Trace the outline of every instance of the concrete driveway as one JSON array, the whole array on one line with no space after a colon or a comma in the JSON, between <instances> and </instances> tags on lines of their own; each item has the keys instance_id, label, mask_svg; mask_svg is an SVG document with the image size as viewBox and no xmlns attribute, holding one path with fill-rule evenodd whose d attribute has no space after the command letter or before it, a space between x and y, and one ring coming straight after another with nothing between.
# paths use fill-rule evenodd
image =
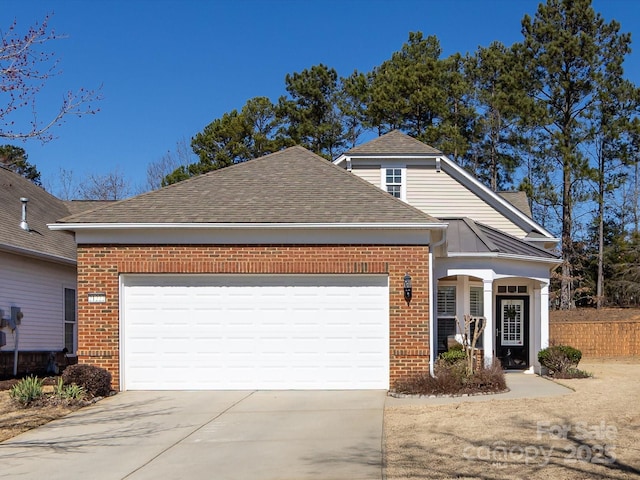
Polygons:
<instances>
[{"instance_id":1,"label":"concrete driveway","mask_svg":"<svg viewBox=\"0 0 640 480\"><path fill-rule=\"evenodd\" d=\"M49 480L74 478L109 479L244 479L260 480L265 479L382 479L382 434L385 391L224 391L220 392L124 392L0 444L0 478L43 479Z\"/></svg>"}]
</instances>

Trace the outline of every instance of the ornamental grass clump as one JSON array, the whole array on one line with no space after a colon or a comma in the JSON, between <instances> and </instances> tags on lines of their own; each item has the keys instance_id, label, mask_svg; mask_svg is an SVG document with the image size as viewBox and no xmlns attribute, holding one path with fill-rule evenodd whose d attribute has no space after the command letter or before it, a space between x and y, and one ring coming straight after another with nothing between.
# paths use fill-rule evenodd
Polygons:
<instances>
[{"instance_id":1,"label":"ornamental grass clump","mask_svg":"<svg viewBox=\"0 0 640 480\"><path fill-rule=\"evenodd\" d=\"M12 387L9 393L11 398L16 402L23 406L27 406L43 397L43 380L42 380L35 376L31 375L22 379Z\"/></svg>"}]
</instances>

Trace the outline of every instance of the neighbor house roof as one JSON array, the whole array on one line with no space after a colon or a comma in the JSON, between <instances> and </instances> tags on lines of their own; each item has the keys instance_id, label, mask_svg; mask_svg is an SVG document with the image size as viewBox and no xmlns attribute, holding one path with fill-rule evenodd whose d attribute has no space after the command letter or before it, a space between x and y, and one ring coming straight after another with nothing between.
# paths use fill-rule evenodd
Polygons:
<instances>
[{"instance_id":1,"label":"neighbor house roof","mask_svg":"<svg viewBox=\"0 0 640 480\"><path fill-rule=\"evenodd\" d=\"M422 155L426 154L441 155L442 152L424 143L397 130L394 130L390 132L361 145L354 147L343 154L348 156L357 155L369 155L382 154L405 155L418 154Z\"/></svg>"},{"instance_id":2,"label":"neighbor house roof","mask_svg":"<svg viewBox=\"0 0 640 480\"><path fill-rule=\"evenodd\" d=\"M526 192L522 191L501 191L496 193L506 200L515 207L530 218L532 218L532 214L531 209L528 198Z\"/></svg>"},{"instance_id":3,"label":"neighbor house roof","mask_svg":"<svg viewBox=\"0 0 640 480\"><path fill-rule=\"evenodd\" d=\"M55 197L25 178L5 168L0 167L0 224L0 250L57 261L64 263L76 263L76 246L73 234L65 231L52 231L47 228L47 224L66 216L70 213L63 201ZM21 228L22 212L21 198L28 198L27 207L27 221L29 232Z\"/></svg>"},{"instance_id":4,"label":"neighbor house roof","mask_svg":"<svg viewBox=\"0 0 640 480\"><path fill-rule=\"evenodd\" d=\"M552 252L534 245L486 225L476 222L469 218L453 218L449 219L441 219L448 223L447 234L447 252L449 256L456 256L465 255L472 256L493 254L497 256L536 258L551 261L557 260L558 256Z\"/></svg>"},{"instance_id":5,"label":"neighbor house roof","mask_svg":"<svg viewBox=\"0 0 640 480\"><path fill-rule=\"evenodd\" d=\"M361 223L370 224L441 224L438 220L409 205L301 147L297 146L253 160L204 174L164 188L64 218L59 223L78 224L180 224L192 223L213 224L274 224L278 223L315 224Z\"/></svg>"}]
</instances>

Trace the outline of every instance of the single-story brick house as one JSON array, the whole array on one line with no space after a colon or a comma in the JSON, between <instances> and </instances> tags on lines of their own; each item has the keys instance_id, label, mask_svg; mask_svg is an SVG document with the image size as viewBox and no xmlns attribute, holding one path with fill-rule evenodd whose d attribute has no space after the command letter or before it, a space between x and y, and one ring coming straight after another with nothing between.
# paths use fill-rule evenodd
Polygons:
<instances>
[{"instance_id":1,"label":"single-story brick house","mask_svg":"<svg viewBox=\"0 0 640 480\"><path fill-rule=\"evenodd\" d=\"M49 228L75 231L78 253L78 361L100 365L112 373L115 386L124 389L318 389L388 388L393 379L417 370L429 368L429 314L430 302L429 249L433 234L447 225L300 147L293 148L184 181L175 185L60 220ZM404 275L412 277L413 295L410 302L404 301Z\"/></svg>"},{"instance_id":2,"label":"single-story brick house","mask_svg":"<svg viewBox=\"0 0 640 480\"><path fill-rule=\"evenodd\" d=\"M63 218L49 228L74 231L78 250L78 361L103 366L111 372L117 389L388 389L397 378L431 368L439 347L438 335L451 331L447 317L438 322L442 305L461 315L469 310L469 297L476 298L474 313L492 317L491 311L480 312L476 282L481 286L480 299L518 312L503 319L513 331L506 340L518 340L528 367L535 351L547 342L542 304L551 266L557 264L557 258L542 247L541 237L552 243L552 237L504 199L464 177L461 186L476 197L465 199L468 211L479 200L514 224L528 241L481 222L487 219L439 218L409 200L411 169L423 174L427 163L445 172L439 179L452 177L450 165L441 153L396 131L348 152L333 164L299 146L207 174L95 210ZM498 353L485 333L485 358L491 361ZM404 297L405 276L411 277L412 295L409 302ZM399 149L393 156L386 153L389 146ZM451 286L459 288L459 296L451 295Z\"/></svg>"}]
</instances>

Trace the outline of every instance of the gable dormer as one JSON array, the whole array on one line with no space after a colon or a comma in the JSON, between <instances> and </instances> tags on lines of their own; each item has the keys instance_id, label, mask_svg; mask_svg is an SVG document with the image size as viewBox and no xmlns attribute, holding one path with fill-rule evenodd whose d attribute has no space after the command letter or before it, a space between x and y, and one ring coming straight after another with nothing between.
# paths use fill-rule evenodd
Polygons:
<instances>
[{"instance_id":1,"label":"gable dormer","mask_svg":"<svg viewBox=\"0 0 640 480\"><path fill-rule=\"evenodd\" d=\"M508 201L509 197L517 198L520 203L522 199L519 195L499 194L492 191L438 150L397 130L394 130L371 141L353 148L342 155L334 162L389 193L437 218L468 217L478 222L546 248L552 248L557 241L552 234L536 223L523 205L517 206Z\"/></svg>"}]
</instances>

